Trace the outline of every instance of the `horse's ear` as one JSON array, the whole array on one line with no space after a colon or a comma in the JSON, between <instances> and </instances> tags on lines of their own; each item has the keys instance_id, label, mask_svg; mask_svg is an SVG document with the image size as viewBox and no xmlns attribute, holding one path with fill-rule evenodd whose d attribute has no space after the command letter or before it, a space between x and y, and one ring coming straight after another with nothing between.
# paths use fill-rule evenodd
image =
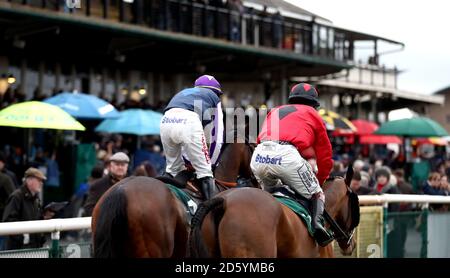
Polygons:
<instances>
[{"instance_id":1,"label":"horse's ear","mask_svg":"<svg viewBox=\"0 0 450 278\"><path fill-rule=\"evenodd\" d=\"M345 184L348 186L350 186L351 181L353 177L354 171L353 167L351 166L353 165L349 165L347 169L347 172L345 178Z\"/></svg>"}]
</instances>

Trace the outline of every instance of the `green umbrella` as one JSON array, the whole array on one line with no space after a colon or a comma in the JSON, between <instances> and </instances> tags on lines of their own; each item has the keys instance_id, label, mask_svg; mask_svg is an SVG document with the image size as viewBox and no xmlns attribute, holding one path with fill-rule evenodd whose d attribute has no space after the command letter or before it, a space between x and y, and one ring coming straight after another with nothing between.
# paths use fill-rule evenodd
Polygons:
<instances>
[{"instance_id":1,"label":"green umbrella","mask_svg":"<svg viewBox=\"0 0 450 278\"><path fill-rule=\"evenodd\" d=\"M7 107L0 111L0 126L7 126L25 128L43 128L48 129L71 130L79 130L84 131L85 127L66 112L60 108L56 106L42 102L36 101L29 101L16 104Z\"/></svg>"},{"instance_id":2,"label":"green umbrella","mask_svg":"<svg viewBox=\"0 0 450 278\"><path fill-rule=\"evenodd\" d=\"M395 135L409 137L437 137L448 136L448 132L438 123L428 118L424 117L413 117L413 118L391 121L383 123L375 133L376 134L391 135Z\"/></svg>"}]
</instances>

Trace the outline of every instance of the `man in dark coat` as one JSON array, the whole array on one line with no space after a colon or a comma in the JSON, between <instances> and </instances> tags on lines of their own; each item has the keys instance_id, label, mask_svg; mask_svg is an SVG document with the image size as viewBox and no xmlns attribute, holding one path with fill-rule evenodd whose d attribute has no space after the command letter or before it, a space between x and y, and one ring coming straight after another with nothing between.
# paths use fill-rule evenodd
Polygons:
<instances>
[{"instance_id":1,"label":"man in dark coat","mask_svg":"<svg viewBox=\"0 0 450 278\"><path fill-rule=\"evenodd\" d=\"M4 211L2 220L5 222L26 221L49 219L54 216L54 212L48 211L44 212L39 199L38 194L42 189L43 183L46 179L44 174L36 168L31 167L25 172L23 185L14 191L10 196ZM45 242L45 235L37 233L31 233L33 234L13 235L8 237L6 244L6 249L38 248L42 247Z\"/></svg>"},{"instance_id":2,"label":"man in dark coat","mask_svg":"<svg viewBox=\"0 0 450 278\"><path fill-rule=\"evenodd\" d=\"M108 189L121 180L126 177L128 168L129 161L129 157L125 153L121 152L117 152L110 158L108 167L109 173L105 176L98 180L90 186L88 194L84 207L84 211L83 216L91 216L94 208L96 204L101 197Z\"/></svg>"}]
</instances>

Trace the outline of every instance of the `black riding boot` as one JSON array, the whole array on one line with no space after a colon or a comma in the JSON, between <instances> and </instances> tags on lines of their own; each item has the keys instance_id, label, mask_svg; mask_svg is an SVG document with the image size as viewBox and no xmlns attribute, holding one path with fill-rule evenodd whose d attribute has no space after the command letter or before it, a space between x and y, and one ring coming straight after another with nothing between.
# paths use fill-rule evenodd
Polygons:
<instances>
[{"instance_id":1,"label":"black riding boot","mask_svg":"<svg viewBox=\"0 0 450 278\"><path fill-rule=\"evenodd\" d=\"M212 177L205 177L200 179L199 178L200 184L200 189L203 196L204 196L205 200L208 200L216 194L216 186L214 182L214 178Z\"/></svg>"},{"instance_id":2,"label":"black riding boot","mask_svg":"<svg viewBox=\"0 0 450 278\"><path fill-rule=\"evenodd\" d=\"M324 201L319 198L314 197L312 200L312 222L315 232L314 231L314 236L318 244L323 247L330 243L332 240L332 238L325 228L324 225L323 213L324 211Z\"/></svg>"}]
</instances>

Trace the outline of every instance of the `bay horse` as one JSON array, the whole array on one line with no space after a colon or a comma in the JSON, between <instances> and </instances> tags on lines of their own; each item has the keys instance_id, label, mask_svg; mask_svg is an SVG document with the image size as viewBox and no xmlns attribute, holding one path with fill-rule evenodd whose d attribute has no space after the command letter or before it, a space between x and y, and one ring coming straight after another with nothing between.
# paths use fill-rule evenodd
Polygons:
<instances>
[{"instance_id":1,"label":"bay horse","mask_svg":"<svg viewBox=\"0 0 450 278\"><path fill-rule=\"evenodd\" d=\"M255 258L333 257L332 244L321 248L310 235L303 221L290 209L276 200L272 195L263 190L251 188L242 188L219 193L213 198L200 205L193 219L190 234L190 253L192 257ZM341 250L344 255L350 255L357 244L352 235L359 222L359 202L357 196L349 187L353 172L350 166L345 178L339 177L326 181L323 187L326 198L325 211L324 216L328 222L326 226L332 230Z\"/></svg>"},{"instance_id":2,"label":"bay horse","mask_svg":"<svg viewBox=\"0 0 450 278\"><path fill-rule=\"evenodd\" d=\"M121 257L178 258L186 257L188 249L187 245L189 230L189 226L186 208L164 182L154 178L141 176L126 178L111 187L100 199L93 210L91 227L92 231L94 257L103 258ZM220 191L235 186L237 177L252 181L252 186L256 186L250 167L250 162L254 146L247 142L223 144L217 166L214 170L217 186Z\"/></svg>"}]
</instances>

